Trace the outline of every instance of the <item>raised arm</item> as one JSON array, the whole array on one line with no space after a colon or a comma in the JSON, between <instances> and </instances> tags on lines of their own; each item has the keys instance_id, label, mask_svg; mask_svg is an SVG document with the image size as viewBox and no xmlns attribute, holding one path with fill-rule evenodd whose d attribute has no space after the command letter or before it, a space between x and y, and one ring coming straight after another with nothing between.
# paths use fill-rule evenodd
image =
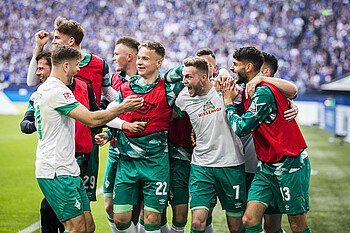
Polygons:
<instances>
[{"instance_id":1,"label":"raised arm","mask_svg":"<svg viewBox=\"0 0 350 233\"><path fill-rule=\"evenodd\" d=\"M31 134L37 130L35 126L35 124L34 111L28 110L25 113L24 117L20 124L21 131L26 134Z\"/></svg>"},{"instance_id":2,"label":"raised arm","mask_svg":"<svg viewBox=\"0 0 350 233\"><path fill-rule=\"evenodd\" d=\"M44 45L48 42L49 38L49 33L43 30L41 30L35 34L35 40L36 44L31 61L30 62L29 67L27 73L27 85L31 87L34 86L38 85L40 82L40 78L36 75L37 65L36 57L40 54L43 50Z\"/></svg>"}]
</instances>

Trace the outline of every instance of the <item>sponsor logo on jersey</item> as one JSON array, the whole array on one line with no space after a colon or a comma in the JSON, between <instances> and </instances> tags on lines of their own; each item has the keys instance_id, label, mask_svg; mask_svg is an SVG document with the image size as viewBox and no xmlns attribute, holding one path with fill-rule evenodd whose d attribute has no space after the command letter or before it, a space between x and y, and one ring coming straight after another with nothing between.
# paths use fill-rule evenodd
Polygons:
<instances>
[{"instance_id":1,"label":"sponsor logo on jersey","mask_svg":"<svg viewBox=\"0 0 350 233\"><path fill-rule=\"evenodd\" d=\"M160 199L159 202L160 205L164 205L166 202L166 200L164 199Z\"/></svg>"},{"instance_id":2,"label":"sponsor logo on jersey","mask_svg":"<svg viewBox=\"0 0 350 233\"><path fill-rule=\"evenodd\" d=\"M236 209L240 209L242 207L242 203L235 203L235 207Z\"/></svg>"},{"instance_id":3,"label":"sponsor logo on jersey","mask_svg":"<svg viewBox=\"0 0 350 233\"><path fill-rule=\"evenodd\" d=\"M142 106L138 109L134 111L142 115L146 115L148 112L157 107L157 106L153 104L146 101L144 101Z\"/></svg>"},{"instance_id":4,"label":"sponsor logo on jersey","mask_svg":"<svg viewBox=\"0 0 350 233\"><path fill-rule=\"evenodd\" d=\"M217 112L221 111L221 107L217 108L216 109L213 103L209 101L209 102L206 103L203 107L203 113L198 114L198 117L203 117L203 116L211 114Z\"/></svg>"},{"instance_id":5,"label":"sponsor logo on jersey","mask_svg":"<svg viewBox=\"0 0 350 233\"><path fill-rule=\"evenodd\" d=\"M255 100L252 100L252 102L249 108L249 111L253 112L251 113L256 113L257 111L257 106Z\"/></svg>"},{"instance_id":6,"label":"sponsor logo on jersey","mask_svg":"<svg viewBox=\"0 0 350 233\"><path fill-rule=\"evenodd\" d=\"M138 118L133 118L131 119L135 122L136 121L149 122L155 117L140 117Z\"/></svg>"},{"instance_id":7,"label":"sponsor logo on jersey","mask_svg":"<svg viewBox=\"0 0 350 233\"><path fill-rule=\"evenodd\" d=\"M67 100L74 98L73 94L68 92L67 93L63 93L63 97Z\"/></svg>"}]
</instances>

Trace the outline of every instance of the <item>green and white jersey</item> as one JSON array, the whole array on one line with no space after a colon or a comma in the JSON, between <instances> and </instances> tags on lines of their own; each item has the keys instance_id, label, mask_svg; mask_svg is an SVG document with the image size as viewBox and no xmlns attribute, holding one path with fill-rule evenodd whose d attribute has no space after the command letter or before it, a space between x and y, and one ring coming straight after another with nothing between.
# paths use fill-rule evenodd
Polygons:
<instances>
[{"instance_id":1,"label":"green and white jersey","mask_svg":"<svg viewBox=\"0 0 350 233\"><path fill-rule=\"evenodd\" d=\"M153 133L140 137L129 137L125 135L123 131L114 129L109 130L104 132L108 135L108 140L116 138L115 144L119 151L121 155L137 158L151 157L157 154L168 153L167 139L168 131L161 131ZM170 70L163 76L160 72L158 77L153 84L143 85L139 83L141 76L137 75L130 78L130 86L133 92L137 94L142 94L149 93L159 82L162 75L165 80L165 93L167 102L170 107L174 106L175 100L178 93L182 90L184 86L182 82L182 74L183 66L181 66ZM112 107L118 105L124 100L119 90L117 97L108 107ZM107 127L109 124L107 122Z\"/></svg>"},{"instance_id":2,"label":"green and white jersey","mask_svg":"<svg viewBox=\"0 0 350 233\"><path fill-rule=\"evenodd\" d=\"M38 141L36 155L35 170L36 178L44 178L53 179L55 175L59 176L62 175L79 176L80 170L75 158L75 120L67 116L68 113L79 105L70 89L61 81L55 77L51 77L37 89L34 101L35 115L35 124L37 129Z\"/></svg>"},{"instance_id":3,"label":"green and white jersey","mask_svg":"<svg viewBox=\"0 0 350 233\"><path fill-rule=\"evenodd\" d=\"M224 167L237 166L244 163L243 150L243 146L240 139L232 130L226 116L224 102L213 86L207 95L190 97L187 87L183 89L176 100L176 105L181 111L185 111L189 115L192 126L196 135L196 144L192 156L192 164L205 167Z\"/></svg>"}]
</instances>

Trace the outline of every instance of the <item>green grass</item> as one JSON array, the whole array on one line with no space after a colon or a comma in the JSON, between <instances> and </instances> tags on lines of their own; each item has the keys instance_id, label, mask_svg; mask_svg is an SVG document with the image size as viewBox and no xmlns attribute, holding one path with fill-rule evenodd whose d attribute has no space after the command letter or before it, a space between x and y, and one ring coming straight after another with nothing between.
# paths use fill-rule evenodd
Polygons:
<instances>
[{"instance_id":1,"label":"green grass","mask_svg":"<svg viewBox=\"0 0 350 233\"><path fill-rule=\"evenodd\" d=\"M329 233L334 232L350 232L350 224L349 220L350 212L350 143L340 144L338 139L333 143L329 143L327 139L333 135L316 127L301 127L308 144L308 151L314 175L311 176L310 195L310 211L308 215L308 222L313 232ZM26 135L20 132L19 126L22 116L0 116L0 214L0 232L17 232L40 220L39 212L40 204L43 196L37 184L34 174L34 168L36 144L36 134ZM96 202L91 203L93 216L95 221L97 233L110 232L104 209L103 196L99 195ZM228 232L223 211L218 206L214 211L213 225L216 232ZM103 174L106 160L107 145L100 152L100 171L98 181L98 186L102 185ZM286 232L290 232L287 217L283 215L283 226ZM171 211L168 207L168 219L171 219ZM186 233L190 227L188 222Z\"/></svg>"}]
</instances>

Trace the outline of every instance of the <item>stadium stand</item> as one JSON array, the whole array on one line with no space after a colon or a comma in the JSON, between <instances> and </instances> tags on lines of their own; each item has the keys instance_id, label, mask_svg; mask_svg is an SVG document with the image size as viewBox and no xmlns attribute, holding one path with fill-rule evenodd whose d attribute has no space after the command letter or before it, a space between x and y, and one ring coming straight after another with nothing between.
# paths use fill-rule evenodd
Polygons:
<instances>
[{"instance_id":1,"label":"stadium stand","mask_svg":"<svg viewBox=\"0 0 350 233\"><path fill-rule=\"evenodd\" d=\"M254 45L267 52L275 54L279 60L281 66L276 76L295 82L299 89L299 94L308 90L318 90L321 84L326 83L350 70L350 19L349 0L333 1L320 0L302 1L287 1L277 0L271 1L257 0L249 1L245 0L231 1L220 0L216 1L207 1L193 0L179 1L171 0L143 1L135 0L119 1L115 0L107 1L73 1L59 0L37 1L33 3L29 1L8 0L1 2L0 19L1 38L0 49L0 82L8 81L13 84L24 84L27 69L34 45L34 33L42 29L52 31L54 18L61 16L81 22L86 31L86 35L83 41L84 50L98 55L104 58L111 64L112 53L115 38L125 35L133 36L140 41L156 40L164 44L167 50L167 55L163 66L164 70L180 64L183 59L203 47L211 47L217 55L217 62L221 68L231 66L233 51L241 46Z\"/></svg>"}]
</instances>

